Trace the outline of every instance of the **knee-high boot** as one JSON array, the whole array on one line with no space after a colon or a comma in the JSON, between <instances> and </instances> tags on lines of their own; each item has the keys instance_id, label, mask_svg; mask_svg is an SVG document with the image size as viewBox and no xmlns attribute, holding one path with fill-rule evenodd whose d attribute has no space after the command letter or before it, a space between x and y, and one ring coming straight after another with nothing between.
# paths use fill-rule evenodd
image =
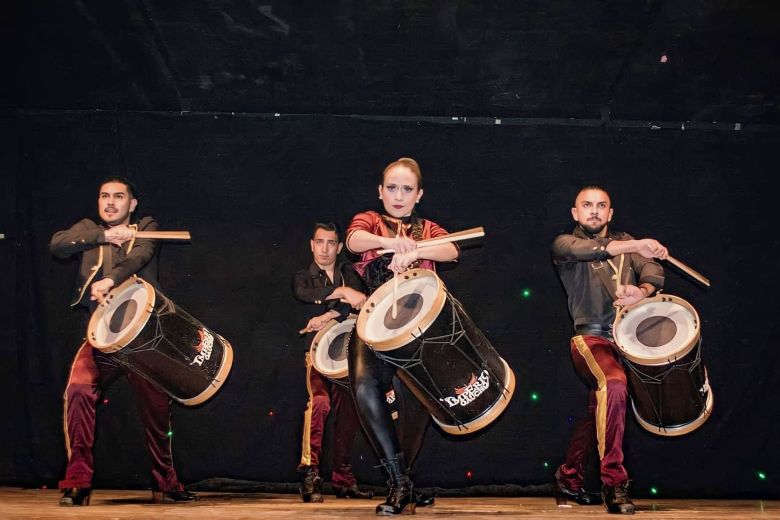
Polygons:
<instances>
[{"instance_id":1,"label":"knee-high boot","mask_svg":"<svg viewBox=\"0 0 780 520\"><path fill-rule=\"evenodd\" d=\"M389 475L388 486L388 494L385 502L377 506L376 511L376 515L414 514L416 505L414 498L413 484L407 473L407 465L403 453L397 453L395 457L388 459L379 459Z\"/></svg>"}]
</instances>

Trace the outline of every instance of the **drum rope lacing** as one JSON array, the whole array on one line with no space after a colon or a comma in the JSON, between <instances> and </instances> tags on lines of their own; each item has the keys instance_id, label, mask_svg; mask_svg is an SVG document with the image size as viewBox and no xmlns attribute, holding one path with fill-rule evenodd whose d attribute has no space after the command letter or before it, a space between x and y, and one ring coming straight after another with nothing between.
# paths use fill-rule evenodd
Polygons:
<instances>
[{"instance_id":1,"label":"drum rope lacing","mask_svg":"<svg viewBox=\"0 0 780 520\"><path fill-rule=\"evenodd\" d=\"M157 297L162 301L159 310L153 311L158 319L155 319L155 333L148 341L130 349L132 353L150 352L154 351L160 356L174 362L179 361L179 358L173 356L163 351L156 348L163 340L172 345L172 343L166 336L159 318L168 315L177 313L185 316L195 323L201 323L182 309L176 310L176 307L171 300L158 292ZM199 372L195 375L208 382L212 387L222 382L215 378L219 368L215 366L211 368L214 373ZM116 360L122 365L130 369L134 365L119 355ZM143 373L138 373L148 380L154 383L154 381Z\"/></svg>"},{"instance_id":2,"label":"drum rope lacing","mask_svg":"<svg viewBox=\"0 0 780 520\"><path fill-rule=\"evenodd\" d=\"M465 314L461 303L448 292L447 296L451 303L451 318L449 324L451 330L449 334L426 338L422 338L424 332L418 328L416 333L411 333L418 345L408 358L397 358L389 356L379 351L374 350L375 356L389 364L401 369L432 399L441 402L445 396L435 384L438 395L434 395L420 380L409 372L408 368L420 366L430 381L435 381L423 363L421 353L425 346L429 344L449 345L457 351L477 370L486 370L494 381L500 380L481 352L474 347L473 352L479 357L480 363L476 362L455 343L465 336L470 346L475 347L470 337L466 334L466 330L456 309L460 309ZM444 409L459 429L465 428L464 424L450 409ZM474 327L474 329L490 348L492 347L481 332ZM509 390L502 385L502 396Z\"/></svg>"},{"instance_id":3,"label":"drum rope lacing","mask_svg":"<svg viewBox=\"0 0 780 520\"><path fill-rule=\"evenodd\" d=\"M642 383L659 384L673 371L678 370L684 370L690 373L701 363L701 352L700 347L703 339L700 335L698 342L697 340L696 353L694 359L686 363L677 363L676 360L670 363L669 368L655 376L648 375L637 368L634 363L624 358L623 359L625 363L629 368L639 379Z\"/></svg>"},{"instance_id":4,"label":"drum rope lacing","mask_svg":"<svg viewBox=\"0 0 780 520\"><path fill-rule=\"evenodd\" d=\"M703 339L700 335L696 348L696 353L694 359L686 363L682 363L672 362L669 368L655 376L648 375L640 370L631 362L623 357L624 364L636 375L640 382L648 384L660 385L665 378L672 372L676 370L684 370L691 374L693 373L694 369L698 367L701 362L701 344ZM653 402L653 410L656 420L659 424L663 424L662 409ZM704 403L704 398L700 390L697 395L702 406ZM667 428L663 427L664 431Z\"/></svg>"}]
</instances>

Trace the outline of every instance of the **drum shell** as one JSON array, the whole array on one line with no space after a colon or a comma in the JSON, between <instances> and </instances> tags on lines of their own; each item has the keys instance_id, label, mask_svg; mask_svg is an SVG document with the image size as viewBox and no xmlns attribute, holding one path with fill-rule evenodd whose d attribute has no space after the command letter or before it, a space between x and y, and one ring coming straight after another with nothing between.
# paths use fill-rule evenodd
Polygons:
<instances>
[{"instance_id":1,"label":"drum shell","mask_svg":"<svg viewBox=\"0 0 780 520\"><path fill-rule=\"evenodd\" d=\"M309 357L312 368L333 382L345 386L349 385L347 354L348 347L351 337L355 335L354 327L356 319L356 315L351 315L342 322L332 320L314 336L309 351Z\"/></svg>"},{"instance_id":2,"label":"drum shell","mask_svg":"<svg viewBox=\"0 0 780 520\"><path fill-rule=\"evenodd\" d=\"M641 365L624 358L627 379L634 412L641 425L650 432L667 436L683 435L699 427L711 413L712 405L712 394L705 367L700 358L701 341L693 349L681 358L666 365Z\"/></svg>"},{"instance_id":3,"label":"drum shell","mask_svg":"<svg viewBox=\"0 0 780 520\"><path fill-rule=\"evenodd\" d=\"M135 283L143 284L147 291L154 291L153 306L150 311L144 311L146 318L141 317L134 326L142 327L127 344L122 346L110 345L104 350L121 364L156 385L174 399L183 404L191 406L203 403L217 392L228 375L232 365L232 347L229 342L194 318L159 291L141 279L132 279L119 286L120 291L126 284ZM94 342L94 327L91 319L88 335ZM94 348L102 349L93 343Z\"/></svg>"},{"instance_id":4,"label":"drum shell","mask_svg":"<svg viewBox=\"0 0 780 520\"><path fill-rule=\"evenodd\" d=\"M701 360L701 344L700 319L696 310L689 302L678 296L663 293L643 300L619 310L613 326L615 341L623 358L634 414L641 426L652 433L667 436L682 435L696 429L706 421L712 411L713 397L705 367Z\"/></svg>"},{"instance_id":5,"label":"drum shell","mask_svg":"<svg viewBox=\"0 0 780 520\"><path fill-rule=\"evenodd\" d=\"M475 432L491 423L504 410L514 390L514 374L455 299L447 293L447 299L439 315L426 331L423 337L393 351L377 353L394 364L404 364L404 360L419 358L421 362L412 364L397 371L397 376L427 409L434 419L447 433L466 434ZM464 332L452 342L438 342L434 339L452 336L453 320L459 321Z\"/></svg>"}]
</instances>

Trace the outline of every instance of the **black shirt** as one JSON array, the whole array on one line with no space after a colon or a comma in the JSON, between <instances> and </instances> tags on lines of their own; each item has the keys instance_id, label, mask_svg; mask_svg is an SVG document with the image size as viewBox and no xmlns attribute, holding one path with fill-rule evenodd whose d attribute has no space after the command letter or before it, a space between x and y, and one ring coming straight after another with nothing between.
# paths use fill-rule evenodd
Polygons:
<instances>
[{"instance_id":1,"label":"black shirt","mask_svg":"<svg viewBox=\"0 0 780 520\"><path fill-rule=\"evenodd\" d=\"M325 299L338 287L345 285L361 292L365 293L364 284L349 262L338 259L334 267L334 278L332 282L326 273L313 261L308 268L295 273L292 280L293 297L301 303L301 307L304 318L304 325L312 318L323 314L331 310L335 310L340 314L336 321L342 321L347 318L352 310L351 306L336 299L330 300ZM306 338L306 348L308 348L317 332L309 332Z\"/></svg>"},{"instance_id":2,"label":"black shirt","mask_svg":"<svg viewBox=\"0 0 780 520\"><path fill-rule=\"evenodd\" d=\"M613 305L616 280L612 278L614 270L607 260L612 260L613 265L619 265L620 261L619 255L613 259L606 249L607 244L613 240L629 240L633 238L626 233L609 232L607 237L592 236L578 225L572 233L559 235L554 241L552 247L552 258L568 297L568 306L575 327L594 324L610 329L616 315L616 310ZM621 283L635 285L646 283L653 285L657 291L663 288L664 280L663 268L652 259L645 258L635 253L629 253L625 255ZM605 279L609 281L609 285L605 284Z\"/></svg>"}]
</instances>

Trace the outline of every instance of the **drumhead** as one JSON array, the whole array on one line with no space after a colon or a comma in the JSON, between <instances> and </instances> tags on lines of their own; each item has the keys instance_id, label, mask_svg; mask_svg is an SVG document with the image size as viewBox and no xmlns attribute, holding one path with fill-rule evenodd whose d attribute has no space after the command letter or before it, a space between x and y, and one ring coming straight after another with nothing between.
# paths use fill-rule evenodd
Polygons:
<instances>
[{"instance_id":1,"label":"drumhead","mask_svg":"<svg viewBox=\"0 0 780 520\"><path fill-rule=\"evenodd\" d=\"M645 299L631 306L627 306L618 313L614 324L613 333L615 342L628 360L645 365L664 365L681 358L693 349L698 341L700 334L699 316L691 304L683 299L672 295L662 294L654 297Z\"/></svg>"},{"instance_id":2,"label":"drumhead","mask_svg":"<svg viewBox=\"0 0 780 520\"><path fill-rule=\"evenodd\" d=\"M390 280L378 288L363 305L357 320L356 329L359 336L363 341L376 350L382 351L393 350L409 343L422 334L434 321L442 309L446 300L446 293L443 283L433 271L419 268L407 271L398 276L395 298L397 310L396 317L392 318L392 310L394 294L394 281Z\"/></svg>"},{"instance_id":3,"label":"drumhead","mask_svg":"<svg viewBox=\"0 0 780 520\"><path fill-rule=\"evenodd\" d=\"M106 304L98 307L93 314L88 325L87 337L90 344L97 349L108 353L118 351L133 341L146 324L155 305L155 290L151 285L140 278L133 277L109 292Z\"/></svg>"},{"instance_id":4,"label":"drumhead","mask_svg":"<svg viewBox=\"0 0 780 520\"><path fill-rule=\"evenodd\" d=\"M341 322L332 320L322 329L316 335L310 348L310 355L312 364L317 371L329 378L339 379L348 377L347 348L351 334L355 326L356 316L352 315Z\"/></svg>"}]
</instances>

